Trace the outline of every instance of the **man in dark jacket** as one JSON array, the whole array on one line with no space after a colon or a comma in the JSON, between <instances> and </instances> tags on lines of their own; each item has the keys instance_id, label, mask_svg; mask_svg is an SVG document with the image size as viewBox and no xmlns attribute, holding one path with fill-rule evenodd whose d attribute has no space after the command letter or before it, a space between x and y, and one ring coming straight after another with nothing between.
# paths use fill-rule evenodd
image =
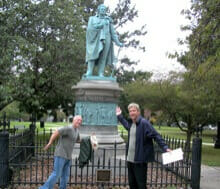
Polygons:
<instances>
[{"instance_id":1,"label":"man in dark jacket","mask_svg":"<svg viewBox=\"0 0 220 189\"><path fill-rule=\"evenodd\" d=\"M124 119L120 107L116 107L116 114L118 119L124 127L128 132L128 148L127 157L128 177L130 189L146 189L147 164L148 162L152 162L154 159L153 138L163 150L165 152L171 151L165 143L160 135L152 126L149 121L141 117L139 105L135 103L131 103L128 107L129 114L130 118L129 120Z\"/></svg>"}]
</instances>

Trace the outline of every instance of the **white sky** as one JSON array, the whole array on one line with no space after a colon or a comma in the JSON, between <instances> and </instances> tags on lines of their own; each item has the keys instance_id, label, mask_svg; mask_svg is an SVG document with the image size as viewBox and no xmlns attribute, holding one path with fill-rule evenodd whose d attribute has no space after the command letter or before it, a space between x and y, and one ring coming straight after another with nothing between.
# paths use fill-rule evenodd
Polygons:
<instances>
[{"instance_id":1,"label":"white sky","mask_svg":"<svg viewBox=\"0 0 220 189\"><path fill-rule=\"evenodd\" d=\"M169 59L166 55L167 52L173 53L176 49L179 53L187 48L178 45L177 40L179 38L184 39L187 33L180 30L180 25L186 25L188 22L183 15L180 14L181 10L190 8L190 0L131 0L132 4L136 4L136 8L138 12L139 17L131 24L126 26L126 31L130 26L134 29L139 29L142 25L146 24L147 33L145 37L142 39L142 43L146 46L146 52L144 53L135 51L131 51L127 49L123 49L122 54L120 51L120 57L124 54L128 54L128 57L134 60L140 60L137 66L137 70L141 69L145 71L149 71L154 72L155 76L159 74L166 74L170 71L183 71L184 67L177 62L177 61L173 59ZM118 0L105 0L105 4L112 10L117 4Z\"/></svg>"}]
</instances>

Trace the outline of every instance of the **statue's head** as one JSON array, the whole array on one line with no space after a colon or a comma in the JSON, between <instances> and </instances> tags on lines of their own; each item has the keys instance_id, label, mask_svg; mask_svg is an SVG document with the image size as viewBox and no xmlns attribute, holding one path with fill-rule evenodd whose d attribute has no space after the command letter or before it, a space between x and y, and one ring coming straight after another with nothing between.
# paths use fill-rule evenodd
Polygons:
<instances>
[{"instance_id":1,"label":"statue's head","mask_svg":"<svg viewBox=\"0 0 220 189\"><path fill-rule=\"evenodd\" d=\"M97 9L97 14L100 15L106 15L107 9L107 8L104 4L100 4Z\"/></svg>"}]
</instances>

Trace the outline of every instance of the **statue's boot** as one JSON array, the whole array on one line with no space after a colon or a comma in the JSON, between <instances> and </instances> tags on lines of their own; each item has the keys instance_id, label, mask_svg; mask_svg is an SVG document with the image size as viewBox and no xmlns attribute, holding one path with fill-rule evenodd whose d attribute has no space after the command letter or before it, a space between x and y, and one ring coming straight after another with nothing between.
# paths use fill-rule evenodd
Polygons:
<instances>
[{"instance_id":1,"label":"statue's boot","mask_svg":"<svg viewBox=\"0 0 220 189\"><path fill-rule=\"evenodd\" d=\"M87 76L91 76L93 72L94 66L94 61L90 61L88 62L87 71L85 75Z\"/></svg>"},{"instance_id":2,"label":"statue's boot","mask_svg":"<svg viewBox=\"0 0 220 189\"><path fill-rule=\"evenodd\" d=\"M104 73L105 65L104 63L101 63L98 68L98 73L99 77L104 77Z\"/></svg>"}]
</instances>

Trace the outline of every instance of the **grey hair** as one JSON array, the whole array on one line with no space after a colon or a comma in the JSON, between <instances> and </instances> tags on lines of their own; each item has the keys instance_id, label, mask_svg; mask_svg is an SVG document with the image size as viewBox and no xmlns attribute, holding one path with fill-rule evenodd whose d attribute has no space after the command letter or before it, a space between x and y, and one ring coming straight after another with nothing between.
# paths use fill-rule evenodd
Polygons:
<instances>
[{"instance_id":1,"label":"grey hair","mask_svg":"<svg viewBox=\"0 0 220 189\"><path fill-rule=\"evenodd\" d=\"M136 108L140 113L140 108L138 104L137 103L133 103L133 102L128 105L128 110L133 107Z\"/></svg>"},{"instance_id":2,"label":"grey hair","mask_svg":"<svg viewBox=\"0 0 220 189\"><path fill-rule=\"evenodd\" d=\"M76 120L80 118L81 120L82 118L82 116L80 115L75 115L73 119L74 120Z\"/></svg>"}]
</instances>

